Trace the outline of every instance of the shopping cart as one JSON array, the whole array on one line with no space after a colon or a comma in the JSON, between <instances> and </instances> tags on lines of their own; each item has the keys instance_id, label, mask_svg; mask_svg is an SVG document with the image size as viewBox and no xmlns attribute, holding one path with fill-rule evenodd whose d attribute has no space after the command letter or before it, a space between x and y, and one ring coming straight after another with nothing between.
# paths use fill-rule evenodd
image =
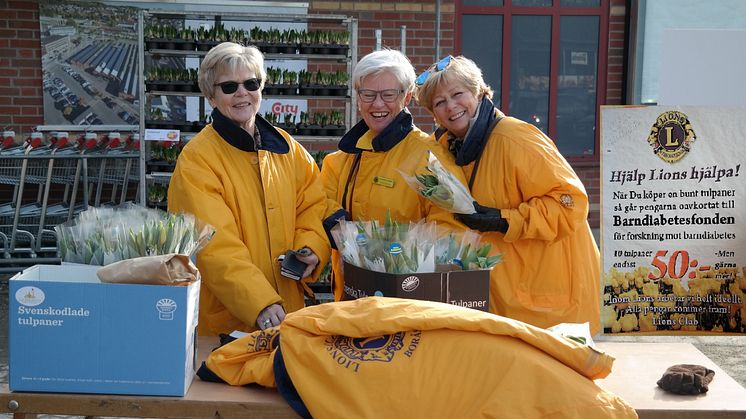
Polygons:
<instances>
[{"instance_id":1,"label":"shopping cart","mask_svg":"<svg viewBox=\"0 0 746 419\"><path fill-rule=\"evenodd\" d=\"M92 205L120 204L129 199L135 202L137 195L132 194L135 184L139 189L139 141L130 136L123 142L111 137L102 142L97 134L89 131L90 127L85 127L86 131L75 140L70 140L67 132L44 131L32 133L22 144L6 139L7 130L0 138L0 186L11 193L0 194L0 272L15 272L30 264L43 263L58 263L56 226L71 220L78 214Z\"/></svg>"},{"instance_id":2,"label":"shopping cart","mask_svg":"<svg viewBox=\"0 0 746 419\"><path fill-rule=\"evenodd\" d=\"M139 182L139 173L137 169L139 160L139 150L131 147L132 142L122 141L119 133L111 133L107 136L104 136L96 148L92 149L90 155L94 155L98 158L89 162L88 178L90 182L89 196L94 197L92 205L97 207L103 205L116 205L124 203L128 197L129 185L131 181ZM103 193L110 193L110 199L102 202Z\"/></svg>"},{"instance_id":3,"label":"shopping cart","mask_svg":"<svg viewBox=\"0 0 746 419\"><path fill-rule=\"evenodd\" d=\"M36 203L26 203L24 192L27 183L38 186L42 185L42 160L31 159L30 156L39 156L48 152L47 146L43 144L43 136L38 133L34 133L22 146L5 149L0 152L0 183L13 185L13 193L11 201L3 203L0 207L0 231L9 238L5 252L13 253L25 253L33 257L37 256L34 249L35 242L33 233L28 225L19 223L22 212L26 216L29 212L33 212ZM42 194L40 187L40 191L36 195L38 202Z\"/></svg>"}]
</instances>

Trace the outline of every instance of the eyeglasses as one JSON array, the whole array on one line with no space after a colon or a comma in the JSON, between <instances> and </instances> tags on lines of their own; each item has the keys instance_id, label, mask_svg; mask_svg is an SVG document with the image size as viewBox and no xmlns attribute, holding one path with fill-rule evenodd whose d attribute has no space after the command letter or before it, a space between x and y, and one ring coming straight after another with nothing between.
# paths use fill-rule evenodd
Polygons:
<instances>
[{"instance_id":1,"label":"eyeglasses","mask_svg":"<svg viewBox=\"0 0 746 419\"><path fill-rule=\"evenodd\" d=\"M420 86L424 84L432 73L442 71L450 64L454 57L450 55L448 55L429 67L429 68L420 74L415 81L416 85Z\"/></svg>"},{"instance_id":2,"label":"eyeglasses","mask_svg":"<svg viewBox=\"0 0 746 419\"><path fill-rule=\"evenodd\" d=\"M223 82L214 84L214 86L219 86L224 94L233 94L238 90L239 82L233 81L227 81ZM252 78L240 82L244 87L247 91L256 91L260 88L262 80L257 78Z\"/></svg>"},{"instance_id":3,"label":"eyeglasses","mask_svg":"<svg viewBox=\"0 0 746 419\"><path fill-rule=\"evenodd\" d=\"M368 89L359 89L358 92L361 101L365 103L373 103L379 95L385 103L392 103L404 92L399 89L387 89L379 91Z\"/></svg>"}]
</instances>

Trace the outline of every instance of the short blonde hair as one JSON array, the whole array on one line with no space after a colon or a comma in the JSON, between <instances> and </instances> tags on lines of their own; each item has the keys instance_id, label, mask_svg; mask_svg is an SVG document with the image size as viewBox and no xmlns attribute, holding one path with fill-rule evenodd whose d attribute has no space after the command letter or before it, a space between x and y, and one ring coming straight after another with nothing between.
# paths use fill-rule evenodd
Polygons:
<instances>
[{"instance_id":1,"label":"short blonde hair","mask_svg":"<svg viewBox=\"0 0 746 419\"><path fill-rule=\"evenodd\" d=\"M264 68L264 61L262 53L255 46L243 46L239 44L231 42L223 42L210 49L200 65L198 81L201 92L208 98L213 98L216 87L215 82L220 74L226 72L235 72L239 67L244 66L253 71L257 78L262 80L260 90L263 88L266 77L266 72Z\"/></svg>"},{"instance_id":2,"label":"short blonde hair","mask_svg":"<svg viewBox=\"0 0 746 419\"><path fill-rule=\"evenodd\" d=\"M492 99L493 92L492 88L485 83L481 70L474 61L462 56L458 56L451 59L450 63L442 71L437 71L433 64L429 68L430 74L426 81L421 85L417 87L416 97L419 104L424 107L431 113L433 112L433 105L432 101L438 87L443 83L458 82L464 85L471 93L480 99L483 95Z\"/></svg>"}]
</instances>

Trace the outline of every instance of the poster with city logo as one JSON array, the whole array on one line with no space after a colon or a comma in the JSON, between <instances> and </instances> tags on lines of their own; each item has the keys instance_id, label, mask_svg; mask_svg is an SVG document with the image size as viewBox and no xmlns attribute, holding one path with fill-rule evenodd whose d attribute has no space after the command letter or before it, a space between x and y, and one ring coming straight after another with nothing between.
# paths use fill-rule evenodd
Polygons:
<instances>
[{"instance_id":1,"label":"poster with city logo","mask_svg":"<svg viewBox=\"0 0 746 419\"><path fill-rule=\"evenodd\" d=\"M643 333L652 334L734 334L746 332L746 172L746 151L740 146L746 139L746 108L631 106L614 107L604 106L601 111L602 189L602 322L605 334Z\"/></svg>"}]
</instances>

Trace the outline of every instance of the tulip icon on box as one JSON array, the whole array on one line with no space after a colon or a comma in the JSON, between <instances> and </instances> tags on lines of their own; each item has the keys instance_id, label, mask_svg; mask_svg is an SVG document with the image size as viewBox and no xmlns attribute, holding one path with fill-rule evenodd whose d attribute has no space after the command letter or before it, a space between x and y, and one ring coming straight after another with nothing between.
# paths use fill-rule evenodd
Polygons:
<instances>
[{"instance_id":1,"label":"tulip icon on box","mask_svg":"<svg viewBox=\"0 0 746 419\"><path fill-rule=\"evenodd\" d=\"M156 304L156 308L159 313L159 320L173 320L173 314L177 307L177 306L174 300L166 298L159 300Z\"/></svg>"}]
</instances>

